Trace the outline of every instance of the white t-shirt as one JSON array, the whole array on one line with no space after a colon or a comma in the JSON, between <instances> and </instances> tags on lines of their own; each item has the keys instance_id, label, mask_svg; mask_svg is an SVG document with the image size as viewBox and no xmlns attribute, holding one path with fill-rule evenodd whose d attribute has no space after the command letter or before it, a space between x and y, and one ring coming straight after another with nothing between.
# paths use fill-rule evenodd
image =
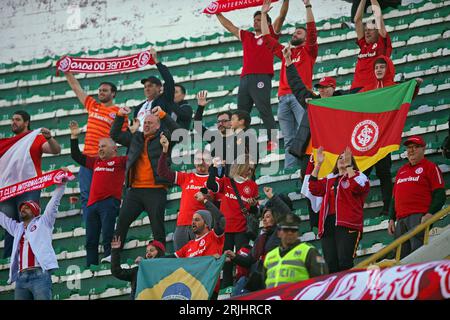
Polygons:
<instances>
[{"instance_id":1,"label":"white t-shirt","mask_svg":"<svg viewBox=\"0 0 450 320\"><path fill-rule=\"evenodd\" d=\"M148 101L148 99L142 106L139 111L137 115L137 117L140 123L139 129L138 129L141 133L143 130L144 120L147 115L151 114L152 105L153 99L152 101Z\"/></svg>"}]
</instances>

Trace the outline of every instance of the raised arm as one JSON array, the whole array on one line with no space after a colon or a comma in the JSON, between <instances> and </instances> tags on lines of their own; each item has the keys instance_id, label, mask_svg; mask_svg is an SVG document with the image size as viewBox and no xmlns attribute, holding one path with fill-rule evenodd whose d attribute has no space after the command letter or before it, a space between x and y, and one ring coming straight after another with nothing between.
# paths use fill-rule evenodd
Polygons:
<instances>
[{"instance_id":1,"label":"raised arm","mask_svg":"<svg viewBox=\"0 0 450 320\"><path fill-rule=\"evenodd\" d=\"M50 130L46 128L42 128L40 133L44 136L47 141L42 145L42 149L43 153L51 154L56 155L60 153L61 151L61 147L54 137L52 137L51 132Z\"/></svg>"},{"instance_id":2,"label":"raised arm","mask_svg":"<svg viewBox=\"0 0 450 320\"><path fill-rule=\"evenodd\" d=\"M134 277L137 271L137 267L130 269L123 269L121 266L120 259L121 261L120 255L120 251L121 251L120 247L121 243L120 237L114 237L111 244L111 271L112 275L118 279L126 281L132 281L133 277Z\"/></svg>"},{"instance_id":3,"label":"raised arm","mask_svg":"<svg viewBox=\"0 0 450 320\"><path fill-rule=\"evenodd\" d=\"M163 64L158 60L156 51L153 49L151 49L150 52L156 64L158 70L160 74L164 81L163 89L163 95L167 100L169 102L173 102L174 98L175 88L175 82L168 68L168 67ZM172 110L167 110L165 111L169 112Z\"/></svg>"},{"instance_id":4,"label":"raised arm","mask_svg":"<svg viewBox=\"0 0 450 320\"><path fill-rule=\"evenodd\" d=\"M79 82L74 76L71 72L66 72L64 73L69 85L74 92L81 103L83 106L85 103L85 102L87 95L81 87L80 83Z\"/></svg>"},{"instance_id":5,"label":"raised arm","mask_svg":"<svg viewBox=\"0 0 450 320\"><path fill-rule=\"evenodd\" d=\"M306 87L298 73L298 72L295 66L292 62L291 58L290 49L286 47L283 52L285 58L286 66L286 74L288 81L289 86L290 86L293 93L299 103L305 108L307 106L306 102L306 98L311 95L310 91Z\"/></svg>"},{"instance_id":6,"label":"raised arm","mask_svg":"<svg viewBox=\"0 0 450 320\"><path fill-rule=\"evenodd\" d=\"M387 34L382 13L381 8L377 0L371 0L372 10L374 14L376 20L376 24L378 29L379 35L385 38Z\"/></svg>"},{"instance_id":7,"label":"raised arm","mask_svg":"<svg viewBox=\"0 0 450 320\"><path fill-rule=\"evenodd\" d=\"M238 38L240 39L239 30L230 20L226 18L220 13L219 12L216 16L223 27Z\"/></svg>"},{"instance_id":8,"label":"raised arm","mask_svg":"<svg viewBox=\"0 0 450 320\"><path fill-rule=\"evenodd\" d=\"M55 221L61 199L63 197L65 188L65 182L62 183L57 185L57 186L48 204L47 205L43 215L41 217L42 221L48 226L53 228Z\"/></svg>"},{"instance_id":9,"label":"raised arm","mask_svg":"<svg viewBox=\"0 0 450 320\"><path fill-rule=\"evenodd\" d=\"M224 216L222 212L215 206L213 202L206 199L205 198L204 205L205 203L205 208L210 212L213 218L214 224L213 228L215 233L219 236L223 234L224 234L225 230L226 221Z\"/></svg>"},{"instance_id":10,"label":"raised arm","mask_svg":"<svg viewBox=\"0 0 450 320\"><path fill-rule=\"evenodd\" d=\"M273 24L273 28L275 33L278 34L281 32L282 27L287 15L289 7L289 0L283 0L283 3L280 9L280 11L279 15L275 20Z\"/></svg>"},{"instance_id":11,"label":"raised arm","mask_svg":"<svg viewBox=\"0 0 450 320\"><path fill-rule=\"evenodd\" d=\"M125 116L129 114L132 110L128 107L124 107L120 109L119 110L114 120L110 130L110 136L115 142L119 143L124 146L129 147L131 143L132 135L131 131L125 130L127 131L122 131L122 127L125 120Z\"/></svg>"},{"instance_id":12,"label":"raised arm","mask_svg":"<svg viewBox=\"0 0 450 320\"><path fill-rule=\"evenodd\" d=\"M20 224L7 216L1 211L0 212L0 226L4 228L10 235L14 236L16 231L16 229L18 226Z\"/></svg>"},{"instance_id":13,"label":"raised arm","mask_svg":"<svg viewBox=\"0 0 450 320\"><path fill-rule=\"evenodd\" d=\"M263 35L270 35L270 32L268 20L268 12L272 9L271 4L271 0L264 0L263 4L261 8L261 31Z\"/></svg>"},{"instance_id":14,"label":"raised arm","mask_svg":"<svg viewBox=\"0 0 450 320\"><path fill-rule=\"evenodd\" d=\"M364 34L363 17L366 4L366 0L360 0L360 2L354 18L356 32L357 34L357 39L359 40L363 38L364 38Z\"/></svg>"},{"instance_id":15,"label":"raised arm","mask_svg":"<svg viewBox=\"0 0 450 320\"><path fill-rule=\"evenodd\" d=\"M69 126L71 133L71 156L74 161L83 166L86 166L86 162L87 158L86 156L82 154L81 150L79 148L79 144L78 137L81 131L77 122L75 121L70 121Z\"/></svg>"},{"instance_id":16,"label":"raised arm","mask_svg":"<svg viewBox=\"0 0 450 320\"><path fill-rule=\"evenodd\" d=\"M166 179L172 183L174 183L176 178L176 173L171 170L168 165L168 160L167 160L169 149L169 142L166 136L162 133L161 132L160 139L160 144L162 145L163 151L160 156L158 163L157 172L158 176L162 177Z\"/></svg>"}]
</instances>

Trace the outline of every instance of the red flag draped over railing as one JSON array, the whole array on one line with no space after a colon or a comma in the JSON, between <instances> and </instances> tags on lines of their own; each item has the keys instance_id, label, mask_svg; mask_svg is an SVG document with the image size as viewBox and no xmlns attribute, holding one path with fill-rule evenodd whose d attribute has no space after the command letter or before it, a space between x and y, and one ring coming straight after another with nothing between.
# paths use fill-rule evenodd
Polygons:
<instances>
[{"instance_id":1,"label":"red flag draped over railing","mask_svg":"<svg viewBox=\"0 0 450 320\"><path fill-rule=\"evenodd\" d=\"M255 292L244 296L233 298L237 300L441 300L450 298L450 260L444 260L417 264L404 265L381 269L375 266L365 269L351 270L314 278L304 281Z\"/></svg>"},{"instance_id":2,"label":"red flag draped over railing","mask_svg":"<svg viewBox=\"0 0 450 320\"><path fill-rule=\"evenodd\" d=\"M214 1L210 3L208 7L203 10L203 13L210 14L214 14L247 8L259 6L262 6L264 0L221 0L217 1ZM272 3L279 0L271 0Z\"/></svg>"}]
</instances>

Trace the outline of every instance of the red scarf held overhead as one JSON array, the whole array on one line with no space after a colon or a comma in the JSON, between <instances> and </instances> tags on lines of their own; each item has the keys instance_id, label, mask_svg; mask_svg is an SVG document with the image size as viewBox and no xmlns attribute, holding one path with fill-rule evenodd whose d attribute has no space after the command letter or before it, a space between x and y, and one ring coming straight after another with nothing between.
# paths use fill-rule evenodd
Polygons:
<instances>
[{"instance_id":1,"label":"red scarf held overhead","mask_svg":"<svg viewBox=\"0 0 450 320\"><path fill-rule=\"evenodd\" d=\"M113 73L138 69L143 67L148 64L153 65L155 62L149 50L140 53L122 57L110 58L82 58L65 56L58 60L56 65L57 69L57 75L59 75L59 71L65 72L90 73Z\"/></svg>"},{"instance_id":2,"label":"red scarf held overhead","mask_svg":"<svg viewBox=\"0 0 450 320\"><path fill-rule=\"evenodd\" d=\"M48 187L54 184L58 184L62 183L62 179L66 178L70 181L75 179L75 177L70 171L66 172L63 170L59 169L57 170L51 171L24 181L0 189L0 202L5 201L13 197L15 197L26 192L43 189Z\"/></svg>"},{"instance_id":3,"label":"red scarf held overhead","mask_svg":"<svg viewBox=\"0 0 450 320\"><path fill-rule=\"evenodd\" d=\"M203 13L208 14L217 14L223 12L227 12L240 9L254 7L258 6L262 6L264 0L220 0L218 1L214 1L210 3L208 7L203 10ZM272 3L279 0L271 0Z\"/></svg>"}]
</instances>

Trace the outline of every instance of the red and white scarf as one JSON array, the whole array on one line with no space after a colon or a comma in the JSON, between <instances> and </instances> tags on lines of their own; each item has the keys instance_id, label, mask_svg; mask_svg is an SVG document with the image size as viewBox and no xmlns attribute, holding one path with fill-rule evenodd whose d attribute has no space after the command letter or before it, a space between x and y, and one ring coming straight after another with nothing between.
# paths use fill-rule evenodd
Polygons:
<instances>
[{"instance_id":1,"label":"red and white scarf","mask_svg":"<svg viewBox=\"0 0 450 320\"><path fill-rule=\"evenodd\" d=\"M63 178L66 178L70 181L75 179L75 176L69 171L67 172L63 170L59 169L57 170L51 171L24 181L5 187L0 189L0 202L5 201L13 197L15 197L26 192L43 189L48 187L54 184L60 184Z\"/></svg>"},{"instance_id":2,"label":"red and white scarf","mask_svg":"<svg viewBox=\"0 0 450 320\"><path fill-rule=\"evenodd\" d=\"M153 65L155 62L149 50L143 52L123 57L107 58L82 58L66 56L57 61L57 76L60 71L64 72L89 73L113 73L142 68L148 64Z\"/></svg>"},{"instance_id":3,"label":"red and white scarf","mask_svg":"<svg viewBox=\"0 0 450 320\"><path fill-rule=\"evenodd\" d=\"M246 8L254 7L258 6L262 6L264 0L221 0L217 1L214 1L210 3L208 7L203 10L203 13L208 14L214 14L236 10ZM271 0L272 3L279 0Z\"/></svg>"}]
</instances>

